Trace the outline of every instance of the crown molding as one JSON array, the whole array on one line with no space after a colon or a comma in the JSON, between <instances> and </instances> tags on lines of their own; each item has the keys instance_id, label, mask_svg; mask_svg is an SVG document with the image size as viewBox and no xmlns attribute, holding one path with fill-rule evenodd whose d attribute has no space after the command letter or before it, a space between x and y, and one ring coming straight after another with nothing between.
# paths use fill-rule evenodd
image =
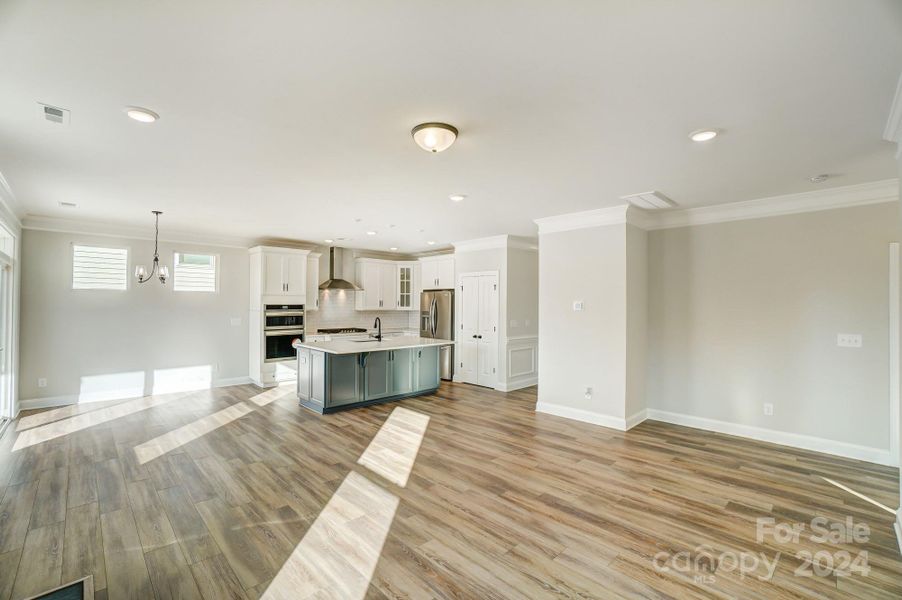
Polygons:
<instances>
[{"instance_id":1,"label":"crown molding","mask_svg":"<svg viewBox=\"0 0 902 600\"><path fill-rule=\"evenodd\" d=\"M610 207L540 218L533 220L538 226L540 236L546 234L612 225L625 223L627 218L627 210L630 205L624 204Z\"/></svg>"},{"instance_id":2,"label":"crown molding","mask_svg":"<svg viewBox=\"0 0 902 600\"><path fill-rule=\"evenodd\" d=\"M34 215L26 215L22 222L22 228L28 230L43 231L81 235L135 239L152 241L154 237L154 230L150 227L120 226L102 222L73 220ZM261 244L258 240L247 238L204 234L184 231L174 231L164 227L160 233L159 241L169 243L177 243L246 249Z\"/></svg>"},{"instance_id":3,"label":"crown molding","mask_svg":"<svg viewBox=\"0 0 902 600\"><path fill-rule=\"evenodd\" d=\"M517 249L535 251L539 248L536 239L504 234L506 235L501 235L462 241L453 242L455 253L460 253L494 249Z\"/></svg>"},{"instance_id":4,"label":"crown molding","mask_svg":"<svg viewBox=\"0 0 902 600\"><path fill-rule=\"evenodd\" d=\"M890 110L883 136L885 140L897 143L897 148L896 159L902 158L902 75L900 75L895 94Z\"/></svg>"},{"instance_id":5,"label":"crown molding","mask_svg":"<svg viewBox=\"0 0 902 600\"><path fill-rule=\"evenodd\" d=\"M764 198L734 203L679 210L648 213L650 218L647 229L665 229L794 214L859 206L895 201L899 200L899 179L890 179L881 181Z\"/></svg>"}]
</instances>

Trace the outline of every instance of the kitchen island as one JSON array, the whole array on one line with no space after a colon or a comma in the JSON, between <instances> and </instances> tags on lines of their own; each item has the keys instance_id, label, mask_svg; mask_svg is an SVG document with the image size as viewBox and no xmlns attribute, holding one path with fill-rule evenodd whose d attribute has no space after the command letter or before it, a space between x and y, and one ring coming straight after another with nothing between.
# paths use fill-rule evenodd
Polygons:
<instances>
[{"instance_id":1,"label":"kitchen island","mask_svg":"<svg viewBox=\"0 0 902 600\"><path fill-rule=\"evenodd\" d=\"M297 394L300 405L322 414L434 392L439 386L439 347L454 344L449 340L408 336L378 339L373 338L357 339L334 339L330 341L298 342L294 344L297 354Z\"/></svg>"}]
</instances>

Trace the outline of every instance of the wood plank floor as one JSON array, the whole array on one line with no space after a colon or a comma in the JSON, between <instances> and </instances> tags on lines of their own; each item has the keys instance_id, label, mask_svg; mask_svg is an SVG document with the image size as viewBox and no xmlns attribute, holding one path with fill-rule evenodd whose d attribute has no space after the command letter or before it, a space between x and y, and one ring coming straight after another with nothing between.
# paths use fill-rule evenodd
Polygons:
<instances>
[{"instance_id":1,"label":"wood plank floor","mask_svg":"<svg viewBox=\"0 0 902 600\"><path fill-rule=\"evenodd\" d=\"M649 421L626 433L535 413L535 388L505 394L461 384L443 384L435 395L321 417L298 407L291 390L262 390L246 386L22 414L0 442L0 599L22 598L86 575L93 575L98 598L367 598L902 598L902 566L889 512L830 483L828 478L893 509L899 505L896 469ZM815 543L807 532L798 541L756 540L756 519L771 517L778 523L808 523L817 516L841 523L848 517L871 528L867 543ZM667 558L702 547L715 557L744 552L779 560L771 578L763 581L765 566L744 575L725 558L714 571L686 571ZM802 560L804 552L867 553L869 573L845 575L840 560L815 572ZM397 406L427 417L406 413L379 432Z\"/></svg>"}]
</instances>

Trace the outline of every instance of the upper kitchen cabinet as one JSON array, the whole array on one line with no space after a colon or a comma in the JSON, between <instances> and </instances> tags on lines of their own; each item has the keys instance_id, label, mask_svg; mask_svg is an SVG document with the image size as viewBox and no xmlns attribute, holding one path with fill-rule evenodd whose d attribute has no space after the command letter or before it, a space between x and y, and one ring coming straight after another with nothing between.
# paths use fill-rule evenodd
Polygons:
<instances>
[{"instance_id":1,"label":"upper kitchen cabinet","mask_svg":"<svg viewBox=\"0 0 902 600\"><path fill-rule=\"evenodd\" d=\"M422 290L439 289L453 289L455 285L454 277L455 265L453 256L443 255L420 258L421 273L420 278L420 286Z\"/></svg>"},{"instance_id":2,"label":"upper kitchen cabinet","mask_svg":"<svg viewBox=\"0 0 902 600\"><path fill-rule=\"evenodd\" d=\"M269 297L275 301L290 301L296 304L306 304L308 281L307 277L309 250L258 246L250 249L250 294L252 306L265 302Z\"/></svg>"},{"instance_id":3,"label":"upper kitchen cabinet","mask_svg":"<svg viewBox=\"0 0 902 600\"><path fill-rule=\"evenodd\" d=\"M355 294L355 309L360 310L393 310L397 308L396 284L396 267L394 262L374 259L356 259L356 285L363 289Z\"/></svg>"},{"instance_id":4,"label":"upper kitchen cabinet","mask_svg":"<svg viewBox=\"0 0 902 600\"><path fill-rule=\"evenodd\" d=\"M356 284L363 289L355 294L355 309L360 310L418 310L418 295L416 283L418 274L417 263L410 261L395 261L364 258L356 260Z\"/></svg>"},{"instance_id":5,"label":"upper kitchen cabinet","mask_svg":"<svg viewBox=\"0 0 902 600\"><path fill-rule=\"evenodd\" d=\"M419 303L417 289L417 283L419 276L418 264L415 262L397 262L396 267L397 301L397 308L400 310L419 310Z\"/></svg>"},{"instance_id":6,"label":"upper kitchen cabinet","mask_svg":"<svg viewBox=\"0 0 902 600\"><path fill-rule=\"evenodd\" d=\"M311 252L307 258L306 275L307 285L306 294L307 300L305 303L305 310L312 311L319 309L320 296L319 292L320 276L319 274L321 253Z\"/></svg>"}]
</instances>

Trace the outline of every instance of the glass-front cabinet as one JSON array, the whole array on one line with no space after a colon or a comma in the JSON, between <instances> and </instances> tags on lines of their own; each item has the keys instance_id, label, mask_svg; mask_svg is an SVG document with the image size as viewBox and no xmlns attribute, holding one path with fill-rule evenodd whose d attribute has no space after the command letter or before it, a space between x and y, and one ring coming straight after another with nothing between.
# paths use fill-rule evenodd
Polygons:
<instances>
[{"instance_id":1,"label":"glass-front cabinet","mask_svg":"<svg viewBox=\"0 0 902 600\"><path fill-rule=\"evenodd\" d=\"M414 270L413 265L398 264L397 269L398 293L398 309L403 310L413 310L414 306L413 289Z\"/></svg>"}]
</instances>

